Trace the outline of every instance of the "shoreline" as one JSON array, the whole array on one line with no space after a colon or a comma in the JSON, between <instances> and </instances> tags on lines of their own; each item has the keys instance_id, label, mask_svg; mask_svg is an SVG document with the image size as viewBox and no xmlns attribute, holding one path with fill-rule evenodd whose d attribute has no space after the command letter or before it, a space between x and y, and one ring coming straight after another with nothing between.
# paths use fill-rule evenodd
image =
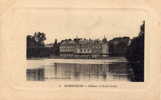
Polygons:
<instances>
[{"instance_id":1,"label":"shoreline","mask_svg":"<svg viewBox=\"0 0 161 100\"><path fill-rule=\"evenodd\" d=\"M38 57L28 58L25 60L37 60L50 59L63 59L61 60L69 59L82 60L105 60L118 59L127 59L123 56L117 56L119 57L115 56L117 57L113 57L99 58L72 58L58 57Z\"/></svg>"},{"instance_id":2,"label":"shoreline","mask_svg":"<svg viewBox=\"0 0 161 100\"><path fill-rule=\"evenodd\" d=\"M60 64L58 63L65 64L105 64L120 63L126 63L128 62L125 57L116 57L118 58L114 57L116 58L104 59L44 59L30 60L32 59L28 60L27 59L27 63L28 67L26 68L34 67L32 66L38 67L38 66L40 67L39 65L45 65L49 66L55 64ZM41 66L42 67L44 66Z\"/></svg>"}]
</instances>

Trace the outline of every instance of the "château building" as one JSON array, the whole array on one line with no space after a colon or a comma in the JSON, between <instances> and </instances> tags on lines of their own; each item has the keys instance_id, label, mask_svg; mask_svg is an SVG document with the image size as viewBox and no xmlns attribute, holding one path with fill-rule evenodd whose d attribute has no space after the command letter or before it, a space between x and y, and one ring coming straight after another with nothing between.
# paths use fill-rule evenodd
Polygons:
<instances>
[{"instance_id":1,"label":"ch\u00e2teau building","mask_svg":"<svg viewBox=\"0 0 161 100\"><path fill-rule=\"evenodd\" d=\"M70 40L63 40L60 44L59 51L60 49L60 56L64 57L68 57L69 59L69 57L74 58L72 57L77 58L97 58L108 57L109 51L108 42L105 37L103 40L99 40L83 39L77 38L73 40L69 39Z\"/></svg>"}]
</instances>

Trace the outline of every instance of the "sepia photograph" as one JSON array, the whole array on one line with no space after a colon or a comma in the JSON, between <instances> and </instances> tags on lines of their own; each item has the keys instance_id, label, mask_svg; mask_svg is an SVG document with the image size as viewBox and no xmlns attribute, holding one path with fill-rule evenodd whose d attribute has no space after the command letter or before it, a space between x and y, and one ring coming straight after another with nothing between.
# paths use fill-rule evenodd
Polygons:
<instances>
[{"instance_id":1,"label":"sepia photograph","mask_svg":"<svg viewBox=\"0 0 161 100\"><path fill-rule=\"evenodd\" d=\"M76 81L104 81L111 82L115 81L122 82L122 81L129 82L144 82L144 45L145 25L145 21L143 18L139 19L139 17L123 18L121 18L126 16L118 14L110 14L108 19L108 15L102 17L97 15L96 17L88 16L83 16L83 17L78 14L72 14L75 16L65 19L59 20L58 25L55 24L53 20L55 16L46 16L49 20L46 22L41 20L42 18L45 19L44 17L45 15L39 17L35 17L30 16L31 20L30 21L34 19L33 23L35 23L27 34L26 37L26 58L27 62L26 75L26 80L29 81ZM60 33L54 33L54 29L60 29ZM96 27L102 27L108 32L102 32L102 29ZM65 27L62 32L60 23ZM88 19L89 23L84 22ZM79 22L79 16L81 20ZM82 25L83 22L86 25ZM95 28L98 29L95 32ZM90 22L90 17L92 18ZM36 26L36 29L33 27ZM80 30L83 29L83 31Z\"/></svg>"},{"instance_id":2,"label":"sepia photograph","mask_svg":"<svg viewBox=\"0 0 161 100\"><path fill-rule=\"evenodd\" d=\"M151 1L139 0L132 1L112 0L41 0L21 0L23 1L8 0L7 4L2 3L2 8L5 7L3 12L1 9L0 26L0 33L1 49L2 53L0 54L1 60L0 75L1 73L0 90L0 100L79 100L141 100L160 100L160 68L161 64L159 60L161 59L160 53L161 47L159 46L161 34L159 34L161 30L160 26L161 24L158 10L154 8ZM155 1L153 3L161 4Z\"/></svg>"}]
</instances>

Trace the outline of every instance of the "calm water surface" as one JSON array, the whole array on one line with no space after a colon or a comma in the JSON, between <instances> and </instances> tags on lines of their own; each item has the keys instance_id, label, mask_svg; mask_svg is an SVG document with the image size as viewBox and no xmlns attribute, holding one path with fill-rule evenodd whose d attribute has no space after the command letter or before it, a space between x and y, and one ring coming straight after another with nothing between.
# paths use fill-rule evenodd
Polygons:
<instances>
[{"instance_id":1,"label":"calm water surface","mask_svg":"<svg viewBox=\"0 0 161 100\"><path fill-rule=\"evenodd\" d=\"M129 81L128 78L128 66L127 62L120 60L107 62L107 60L105 61L101 60L99 61L93 60L89 61L89 63L88 65L88 61L82 61L81 63L77 63L77 61L74 62L74 61L71 62L67 60L66 62L66 60L62 62L50 60L51 61L43 60L28 60L27 63L28 61L27 67L28 65L27 72L27 80L34 80L32 81L40 80L44 81L61 80L72 80L79 81L83 80L92 81Z\"/></svg>"}]
</instances>

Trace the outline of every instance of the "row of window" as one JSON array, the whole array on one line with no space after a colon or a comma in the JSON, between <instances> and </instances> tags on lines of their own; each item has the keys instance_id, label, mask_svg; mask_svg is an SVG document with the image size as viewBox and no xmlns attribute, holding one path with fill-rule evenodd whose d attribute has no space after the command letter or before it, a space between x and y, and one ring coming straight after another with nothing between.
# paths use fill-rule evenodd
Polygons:
<instances>
[{"instance_id":1,"label":"row of window","mask_svg":"<svg viewBox=\"0 0 161 100\"><path fill-rule=\"evenodd\" d=\"M60 49L73 49L77 47L71 46L73 47L69 46L61 46ZM90 48L94 48L100 49L103 47L100 46L94 46ZM85 47L80 47L83 48L88 48L90 47L83 46Z\"/></svg>"},{"instance_id":2,"label":"row of window","mask_svg":"<svg viewBox=\"0 0 161 100\"><path fill-rule=\"evenodd\" d=\"M80 52L87 52L85 53L90 52L92 51L89 49L80 49Z\"/></svg>"},{"instance_id":3,"label":"row of window","mask_svg":"<svg viewBox=\"0 0 161 100\"><path fill-rule=\"evenodd\" d=\"M93 51L95 52L99 52L103 50L101 49L78 49L79 51L77 52L85 53L89 53ZM71 49L65 48L67 49L60 49L60 52L73 52L77 49L73 48L69 48Z\"/></svg>"},{"instance_id":4,"label":"row of window","mask_svg":"<svg viewBox=\"0 0 161 100\"><path fill-rule=\"evenodd\" d=\"M76 49L74 48L60 48L60 51L74 51Z\"/></svg>"}]
</instances>

